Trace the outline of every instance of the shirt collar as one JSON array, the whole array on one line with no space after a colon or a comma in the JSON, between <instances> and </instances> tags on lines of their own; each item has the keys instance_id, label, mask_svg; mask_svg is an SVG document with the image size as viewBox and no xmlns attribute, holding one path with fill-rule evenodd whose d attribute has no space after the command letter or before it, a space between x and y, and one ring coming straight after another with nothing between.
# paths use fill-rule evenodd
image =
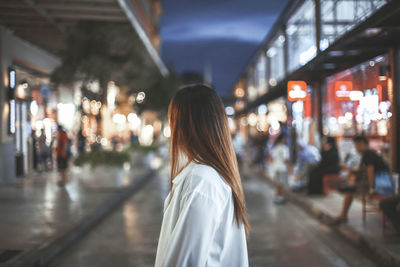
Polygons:
<instances>
[{"instance_id":1,"label":"shirt collar","mask_svg":"<svg viewBox=\"0 0 400 267\"><path fill-rule=\"evenodd\" d=\"M193 162L190 162L187 166L182 169L182 170L172 181L173 184L178 184L185 178L187 174L192 168L194 164Z\"/></svg>"}]
</instances>

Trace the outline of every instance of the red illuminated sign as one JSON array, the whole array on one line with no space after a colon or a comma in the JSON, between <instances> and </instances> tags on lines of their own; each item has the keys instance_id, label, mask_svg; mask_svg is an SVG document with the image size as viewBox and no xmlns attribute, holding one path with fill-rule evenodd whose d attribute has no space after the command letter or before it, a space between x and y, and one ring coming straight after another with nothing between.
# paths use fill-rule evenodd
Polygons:
<instances>
[{"instance_id":1,"label":"red illuminated sign","mask_svg":"<svg viewBox=\"0 0 400 267\"><path fill-rule=\"evenodd\" d=\"M303 101L306 99L307 95L307 86L306 82L302 81L288 81L287 88L287 92L288 100L293 102L294 101Z\"/></svg>"},{"instance_id":2,"label":"red illuminated sign","mask_svg":"<svg viewBox=\"0 0 400 267\"><path fill-rule=\"evenodd\" d=\"M350 95L353 90L353 83L350 81L336 81L335 84L335 96L336 100L341 101L350 101Z\"/></svg>"}]
</instances>

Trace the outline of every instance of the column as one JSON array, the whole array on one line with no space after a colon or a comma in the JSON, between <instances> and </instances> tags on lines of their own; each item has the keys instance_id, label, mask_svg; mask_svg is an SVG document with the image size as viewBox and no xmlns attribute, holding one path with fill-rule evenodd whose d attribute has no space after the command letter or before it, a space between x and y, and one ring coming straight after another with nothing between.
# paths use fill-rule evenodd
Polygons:
<instances>
[{"instance_id":1,"label":"column","mask_svg":"<svg viewBox=\"0 0 400 267\"><path fill-rule=\"evenodd\" d=\"M392 104L391 111L393 115L390 120L390 128L389 133L391 137L391 145L392 149L391 154L392 161L391 164L393 171L399 173L400 171L400 133L400 47L394 47L389 50L389 57L390 61L391 69L389 84L388 88L389 92L389 99Z\"/></svg>"},{"instance_id":2,"label":"column","mask_svg":"<svg viewBox=\"0 0 400 267\"><path fill-rule=\"evenodd\" d=\"M15 166L14 145L13 136L8 134L9 104L7 95L8 85L8 68L11 64L10 53L8 50L10 49L10 34L5 28L0 26L0 160L0 184L7 184L15 182L16 174L15 170Z\"/></svg>"}]
</instances>

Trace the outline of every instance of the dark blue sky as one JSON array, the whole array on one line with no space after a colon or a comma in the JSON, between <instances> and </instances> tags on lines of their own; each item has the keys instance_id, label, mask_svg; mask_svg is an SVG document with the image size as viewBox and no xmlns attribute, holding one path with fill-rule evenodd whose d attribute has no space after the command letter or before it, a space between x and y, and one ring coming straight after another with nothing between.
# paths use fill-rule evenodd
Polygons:
<instances>
[{"instance_id":1,"label":"dark blue sky","mask_svg":"<svg viewBox=\"0 0 400 267\"><path fill-rule=\"evenodd\" d=\"M187 71L193 71L203 73L206 64L212 65L213 74L213 86L222 95L228 94L242 70L264 38L286 4L288 0L162 0L164 12L161 18L160 29L162 41L162 55L165 62L173 67L179 73Z\"/></svg>"}]
</instances>

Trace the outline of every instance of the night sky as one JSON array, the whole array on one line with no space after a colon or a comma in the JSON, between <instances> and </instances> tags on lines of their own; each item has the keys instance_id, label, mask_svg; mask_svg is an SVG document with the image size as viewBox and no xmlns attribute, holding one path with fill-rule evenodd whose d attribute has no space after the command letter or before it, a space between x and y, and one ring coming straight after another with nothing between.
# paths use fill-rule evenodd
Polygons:
<instances>
[{"instance_id":1,"label":"night sky","mask_svg":"<svg viewBox=\"0 0 400 267\"><path fill-rule=\"evenodd\" d=\"M162 41L162 55L165 63L179 73L190 71L198 72L202 74L206 65L211 65L213 73L213 86L222 96L229 93L239 75L248 62L250 58L267 34L286 4L288 0L162 0L163 10L160 25L160 30Z\"/></svg>"}]
</instances>

